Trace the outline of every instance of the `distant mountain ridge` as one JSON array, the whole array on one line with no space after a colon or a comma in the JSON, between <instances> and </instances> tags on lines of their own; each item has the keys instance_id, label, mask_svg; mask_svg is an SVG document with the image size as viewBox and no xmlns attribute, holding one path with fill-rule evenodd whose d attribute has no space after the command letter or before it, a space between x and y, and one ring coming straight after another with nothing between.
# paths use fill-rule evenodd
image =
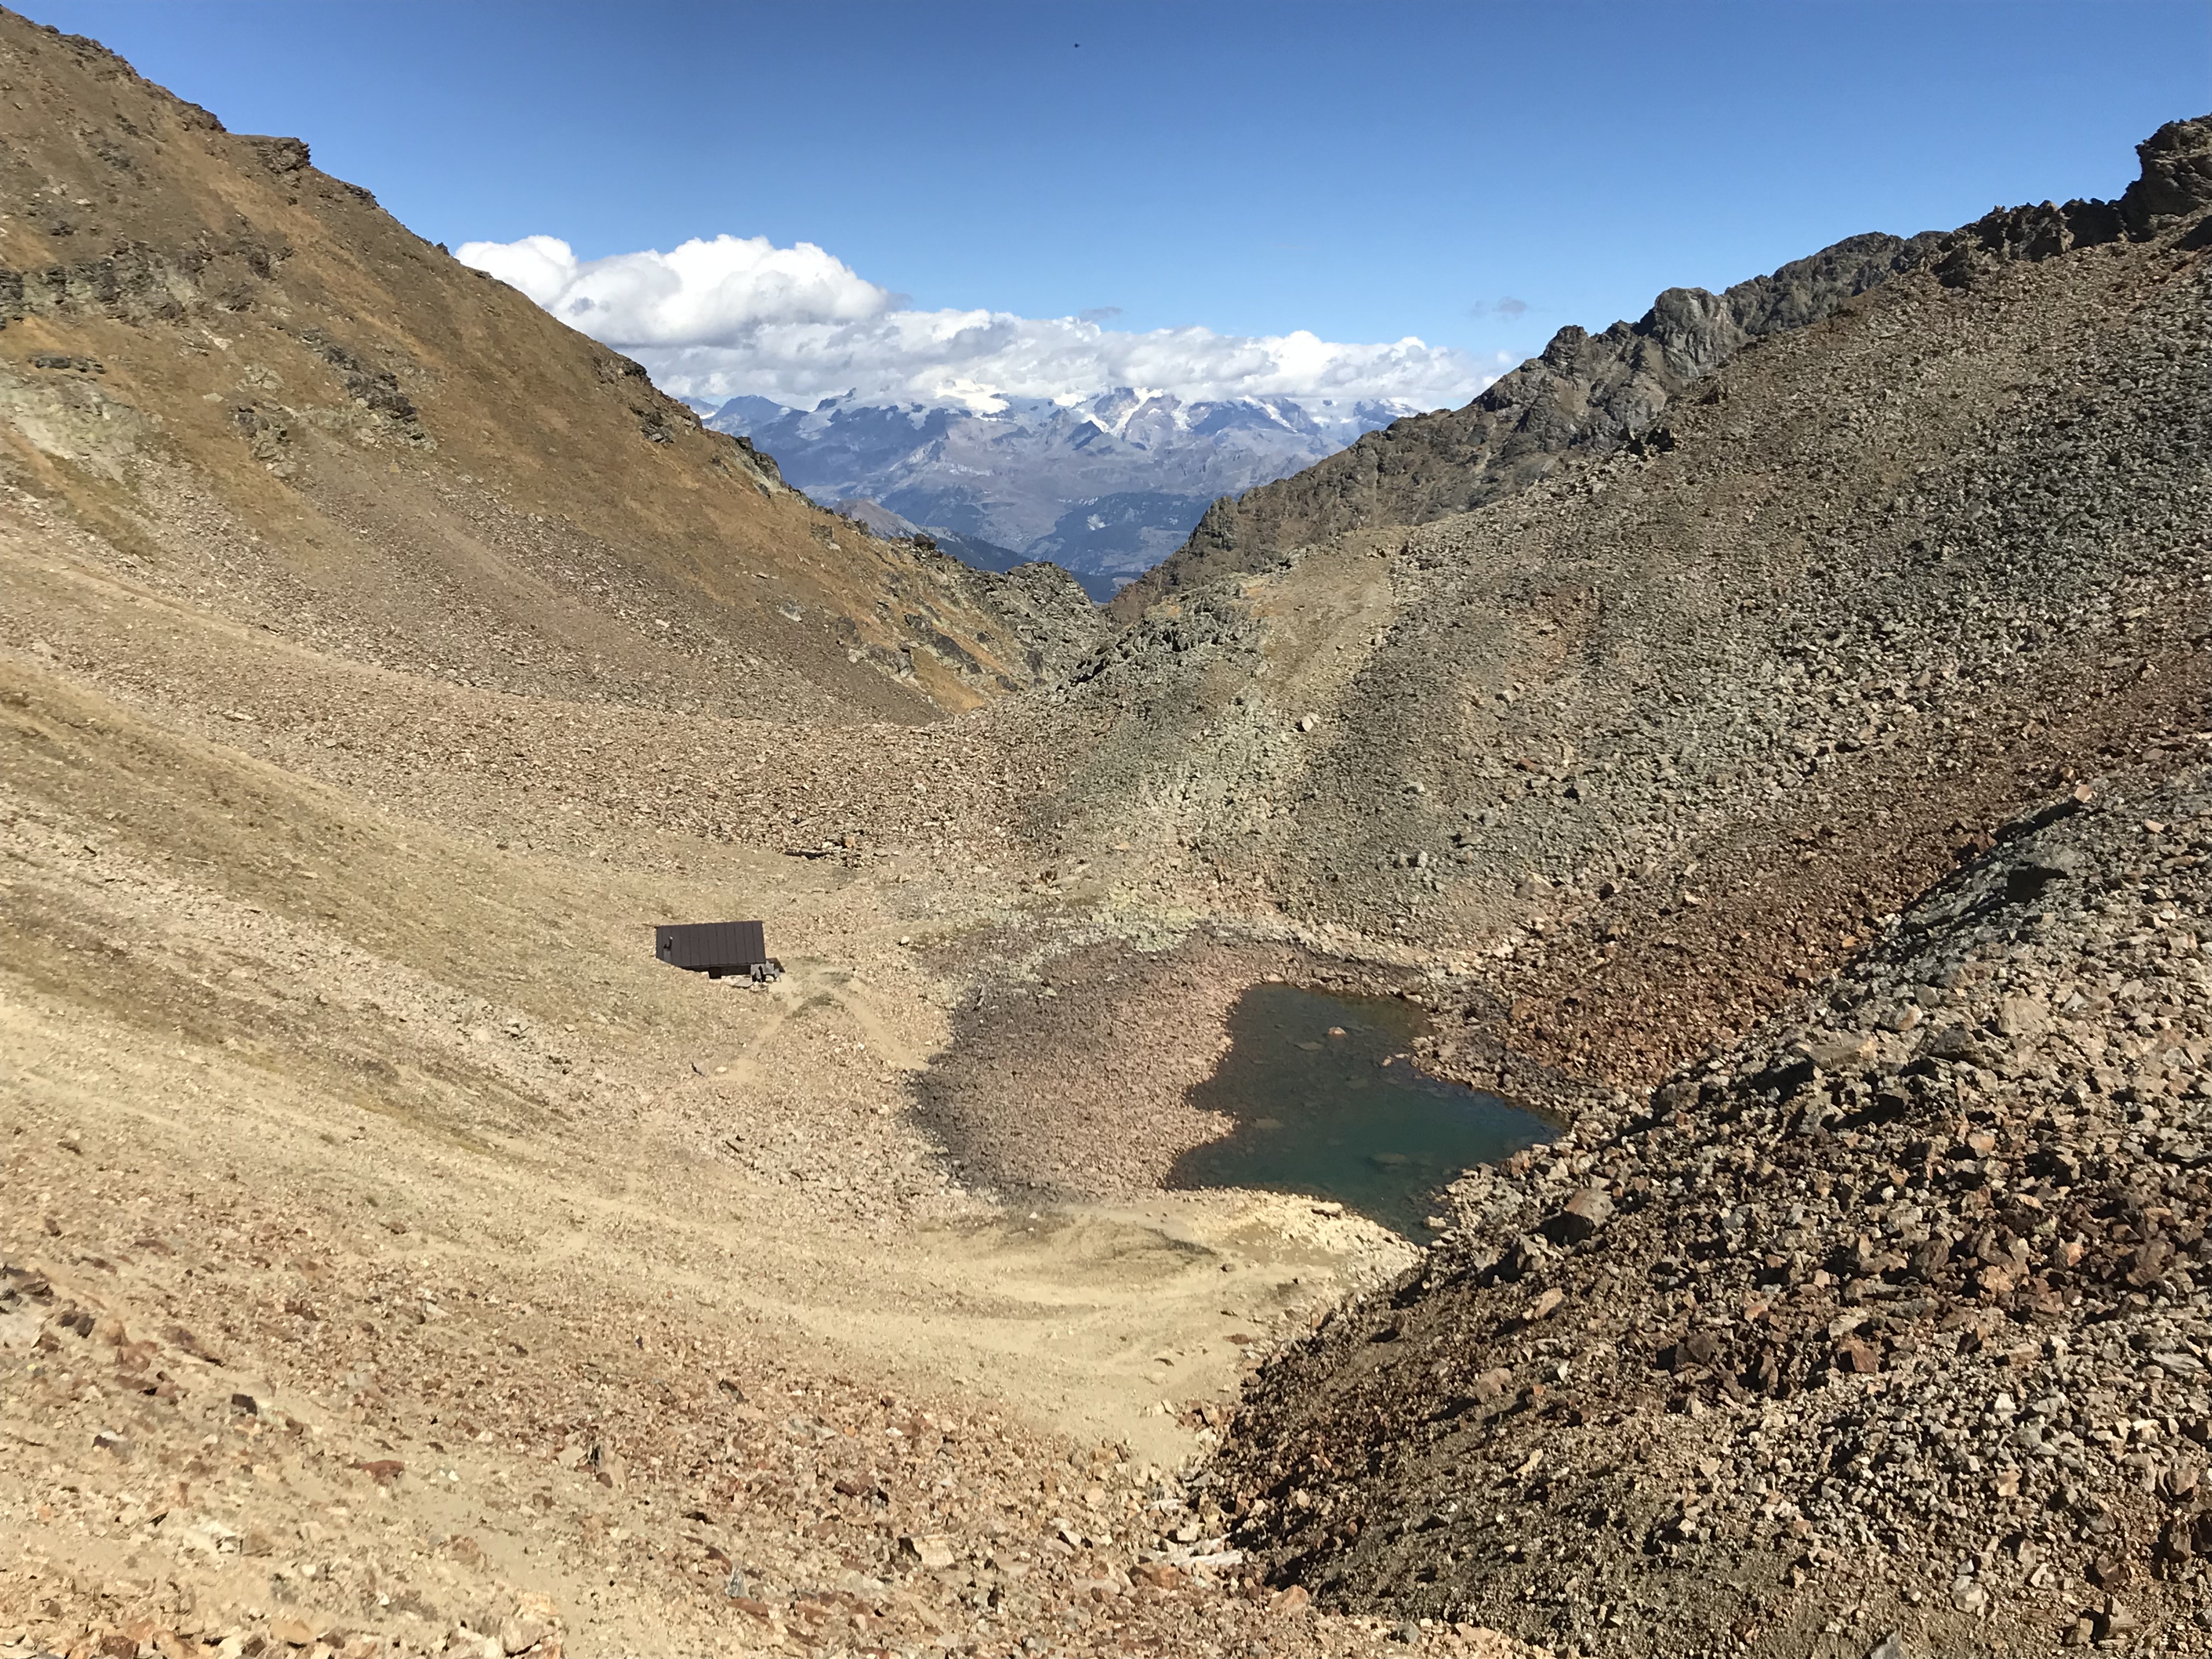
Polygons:
<instances>
[{"instance_id":1,"label":"distant mountain ridge","mask_svg":"<svg viewBox=\"0 0 2212 1659\"><path fill-rule=\"evenodd\" d=\"M941 528L931 531L866 497L842 497L823 503L834 513L859 523L872 533L886 539L927 539L937 548L977 570L1003 574L1026 562L1020 553L989 542Z\"/></svg>"},{"instance_id":2,"label":"distant mountain ridge","mask_svg":"<svg viewBox=\"0 0 2212 1659\"><path fill-rule=\"evenodd\" d=\"M808 412L751 396L695 405L714 429L746 437L776 459L787 479L821 501L868 501L935 536L965 558L964 542L987 562L992 550L1063 565L1102 600L1158 562L1182 542L1213 501L1300 471L1370 432L1419 410L1403 401L1279 397L1194 401L1125 386L1066 405L1047 399L1007 399L995 413L919 404L883 405L833 398Z\"/></svg>"}]
</instances>

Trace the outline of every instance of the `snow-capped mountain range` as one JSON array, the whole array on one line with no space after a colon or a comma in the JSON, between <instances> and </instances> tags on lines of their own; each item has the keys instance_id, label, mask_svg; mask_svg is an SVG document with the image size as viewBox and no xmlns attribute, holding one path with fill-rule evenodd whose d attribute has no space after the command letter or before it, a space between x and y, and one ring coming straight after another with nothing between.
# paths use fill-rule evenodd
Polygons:
<instances>
[{"instance_id":1,"label":"snow-capped mountain range","mask_svg":"<svg viewBox=\"0 0 2212 1659\"><path fill-rule=\"evenodd\" d=\"M870 501L936 535L963 558L1001 568L1025 559L1048 559L1072 571L1101 599L1178 547L1211 501L1298 471L1359 437L1418 410L1405 402L1277 397L1186 402L1172 395L1119 387L1077 402L1006 399L994 413L958 407L870 404L837 397L805 411L753 396L693 404L714 428L744 435L775 459L786 479L826 504Z\"/></svg>"}]
</instances>

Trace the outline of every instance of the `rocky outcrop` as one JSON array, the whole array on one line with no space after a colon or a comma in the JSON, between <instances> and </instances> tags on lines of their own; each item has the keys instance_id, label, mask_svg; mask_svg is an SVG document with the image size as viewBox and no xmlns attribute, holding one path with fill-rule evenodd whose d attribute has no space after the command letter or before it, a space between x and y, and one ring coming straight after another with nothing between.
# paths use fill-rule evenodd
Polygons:
<instances>
[{"instance_id":1,"label":"rocky outcrop","mask_svg":"<svg viewBox=\"0 0 2212 1659\"><path fill-rule=\"evenodd\" d=\"M2138 148L2142 173L2120 199L2121 214L2130 236L2146 237L2181 221L2194 219L2212 206L2212 116L2166 124Z\"/></svg>"},{"instance_id":2,"label":"rocky outcrop","mask_svg":"<svg viewBox=\"0 0 2212 1659\"><path fill-rule=\"evenodd\" d=\"M1018 652L1000 652L1002 657L1019 659L1027 667L1033 684L1062 681L1094 651L1107 630L1106 620L1074 575L1054 563L1030 562L1003 573L962 568L967 582L985 606L1004 618L1018 647Z\"/></svg>"},{"instance_id":3,"label":"rocky outcrop","mask_svg":"<svg viewBox=\"0 0 2212 1659\"><path fill-rule=\"evenodd\" d=\"M1267 568L1287 550L1363 527L1425 523L1500 498L1551 472L1568 453L1602 453L1638 439L1664 448L1672 440L1658 418L1672 398L1755 341L1814 324L1901 272L1928 264L1954 287L1996 261L2045 258L2075 247L2148 236L2201 213L2212 199L2212 118L2170 123L2139 147L2142 173L2117 203L2079 201L1999 211L1955 233L1857 236L1716 295L1698 289L1668 289L1637 324L1619 322L1595 337L1573 325L1464 409L1402 419L1296 476L1213 502L1182 549L1114 599L1114 613L1127 621L1158 599L1197 582Z\"/></svg>"}]
</instances>

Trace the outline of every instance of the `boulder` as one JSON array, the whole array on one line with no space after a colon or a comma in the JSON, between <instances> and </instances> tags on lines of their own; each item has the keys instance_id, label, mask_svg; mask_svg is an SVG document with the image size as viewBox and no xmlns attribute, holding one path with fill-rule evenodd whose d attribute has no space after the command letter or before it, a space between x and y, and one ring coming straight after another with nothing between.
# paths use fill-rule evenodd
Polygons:
<instances>
[{"instance_id":1,"label":"boulder","mask_svg":"<svg viewBox=\"0 0 2212 1659\"><path fill-rule=\"evenodd\" d=\"M1546 1236L1561 1245L1579 1243L1589 1238L1610 1220L1614 1212L1614 1203L1604 1188L1593 1186L1577 1193L1560 1211L1547 1220L1542 1227Z\"/></svg>"}]
</instances>

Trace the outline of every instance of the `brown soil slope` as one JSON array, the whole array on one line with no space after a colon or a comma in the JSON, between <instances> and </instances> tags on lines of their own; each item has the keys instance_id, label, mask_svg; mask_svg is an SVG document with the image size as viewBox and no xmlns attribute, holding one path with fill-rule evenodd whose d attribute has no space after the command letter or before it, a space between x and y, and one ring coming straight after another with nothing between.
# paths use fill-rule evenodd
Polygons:
<instances>
[{"instance_id":1,"label":"brown soil slope","mask_svg":"<svg viewBox=\"0 0 2212 1659\"><path fill-rule=\"evenodd\" d=\"M957 564L871 537L784 489L769 463L653 390L636 365L562 326L520 294L460 264L384 214L368 192L316 171L299 140L232 136L101 49L0 12L0 398L10 482L69 506L130 556L133 578L345 655L491 686L757 712L856 713L913 720L970 705L1030 675L1020 651Z\"/></svg>"}]
</instances>

